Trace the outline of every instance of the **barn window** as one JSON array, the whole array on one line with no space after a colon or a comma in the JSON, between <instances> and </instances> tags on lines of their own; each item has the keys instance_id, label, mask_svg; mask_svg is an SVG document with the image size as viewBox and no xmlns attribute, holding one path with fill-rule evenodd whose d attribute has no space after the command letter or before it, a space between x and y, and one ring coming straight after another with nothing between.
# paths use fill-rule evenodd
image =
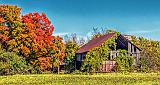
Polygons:
<instances>
[{"instance_id":1,"label":"barn window","mask_svg":"<svg viewBox=\"0 0 160 85\"><path fill-rule=\"evenodd\" d=\"M77 61L80 61L81 59L81 55L79 53L77 56Z\"/></svg>"}]
</instances>

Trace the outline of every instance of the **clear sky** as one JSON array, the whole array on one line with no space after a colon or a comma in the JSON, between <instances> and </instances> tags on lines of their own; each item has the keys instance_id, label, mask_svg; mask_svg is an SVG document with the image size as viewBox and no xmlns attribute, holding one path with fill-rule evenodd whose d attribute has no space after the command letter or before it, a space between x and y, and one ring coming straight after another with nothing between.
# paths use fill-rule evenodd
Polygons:
<instances>
[{"instance_id":1,"label":"clear sky","mask_svg":"<svg viewBox=\"0 0 160 85\"><path fill-rule=\"evenodd\" d=\"M113 28L119 31L124 34L133 34L139 36L143 36L147 38L155 39L156 40L160 40L160 0L0 0L0 4L4 4L17 5L22 8L22 14L25 14L31 12L44 12L48 16L55 28L55 34L61 34L61 35L69 33L76 33L80 36L84 36L88 34L92 29L94 27Z\"/></svg>"}]
</instances>

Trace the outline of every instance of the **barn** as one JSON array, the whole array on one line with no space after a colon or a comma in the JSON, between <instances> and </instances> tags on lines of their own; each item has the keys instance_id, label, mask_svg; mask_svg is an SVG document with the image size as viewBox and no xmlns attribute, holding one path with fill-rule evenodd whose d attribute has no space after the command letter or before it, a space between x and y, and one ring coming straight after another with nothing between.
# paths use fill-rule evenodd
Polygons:
<instances>
[{"instance_id":1,"label":"barn","mask_svg":"<svg viewBox=\"0 0 160 85\"><path fill-rule=\"evenodd\" d=\"M116 65L116 61L113 61L112 59L119 55L118 49L127 50L127 55L132 56L134 59L134 65L137 65L139 57L140 57L141 49L139 48L131 42L131 36L129 35L125 35L119 34L119 36L115 39L117 39L116 42L117 43L116 50L109 51L109 55L108 60L102 62L102 64L100 68L100 72L111 72ZM106 41L111 38L115 37L116 33L108 33L110 34L106 34L97 38L95 38L91 40L86 44L81 47L76 53L76 57L75 64L76 69L79 70L81 68L83 60L84 60L87 53L88 52L92 49L96 47L100 46Z\"/></svg>"}]
</instances>

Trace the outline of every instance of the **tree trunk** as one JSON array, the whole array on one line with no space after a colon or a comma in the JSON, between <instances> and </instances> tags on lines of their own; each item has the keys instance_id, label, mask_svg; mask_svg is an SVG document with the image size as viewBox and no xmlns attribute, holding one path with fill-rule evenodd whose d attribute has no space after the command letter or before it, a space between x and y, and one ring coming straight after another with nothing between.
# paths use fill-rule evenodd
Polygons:
<instances>
[{"instance_id":1,"label":"tree trunk","mask_svg":"<svg viewBox=\"0 0 160 85\"><path fill-rule=\"evenodd\" d=\"M58 67L58 73L59 75L60 68L59 64Z\"/></svg>"}]
</instances>

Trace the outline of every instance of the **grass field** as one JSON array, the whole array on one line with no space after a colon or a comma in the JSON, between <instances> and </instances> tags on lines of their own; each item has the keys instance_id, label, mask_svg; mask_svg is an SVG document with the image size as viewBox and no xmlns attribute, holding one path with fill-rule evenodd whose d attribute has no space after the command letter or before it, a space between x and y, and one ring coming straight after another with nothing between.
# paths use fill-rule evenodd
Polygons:
<instances>
[{"instance_id":1,"label":"grass field","mask_svg":"<svg viewBox=\"0 0 160 85\"><path fill-rule=\"evenodd\" d=\"M130 73L126 74L114 73L110 73L106 74L102 74L86 75L77 75L65 74L61 75L51 74L44 74L26 75L22 75L4 76L0 76L0 85L10 85L8 84L15 85L160 85L160 73L146 73L148 74L142 73Z\"/></svg>"}]
</instances>

